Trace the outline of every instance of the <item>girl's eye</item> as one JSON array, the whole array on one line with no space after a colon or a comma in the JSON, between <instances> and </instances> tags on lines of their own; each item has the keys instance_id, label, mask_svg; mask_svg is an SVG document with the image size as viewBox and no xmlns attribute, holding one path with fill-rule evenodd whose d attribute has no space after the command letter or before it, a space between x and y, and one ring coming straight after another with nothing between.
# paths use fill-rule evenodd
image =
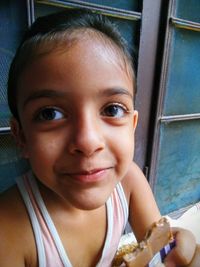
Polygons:
<instances>
[{"instance_id":1,"label":"girl's eye","mask_svg":"<svg viewBox=\"0 0 200 267\"><path fill-rule=\"evenodd\" d=\"M110 104L110 105L104 108L103 112L102 112L104 116L119 118L125 117L124 116L126 112L127 114L127 110L123 105L119 104Z\"/></svg>"},{"instance_id":2,"label":"girl's eye","mask_svg":"<svg viewBox=\"0 0 200 267\"><path fill-rule=\"evenodd\" d=\"M37 115L37 120L41 121L45 121L58 120L63 118L64 116L62 112L54 108L44 108L44 109L40 111Z\"/></svg>"}]
</instances>

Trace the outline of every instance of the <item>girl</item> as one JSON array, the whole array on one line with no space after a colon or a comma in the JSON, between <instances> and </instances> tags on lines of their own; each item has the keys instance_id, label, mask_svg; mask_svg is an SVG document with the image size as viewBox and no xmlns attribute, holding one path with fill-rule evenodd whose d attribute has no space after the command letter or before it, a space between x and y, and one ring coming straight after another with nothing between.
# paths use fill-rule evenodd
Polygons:
<instances>
[{"instance_id":1,"label":"girl","mask_svg":"<svg viewBox=\"0 0 200 267\"><path fill-rule=\"evenodd\" d=\"M73 266L78 267L99 266L106 267L111 265L121 236L128 219L138 240L142 240L149 226L161 217L147 183L140 170L132 162L134 147L134 133L139 115L134 109L133 101L135 92L135 76L132 65L132 60L121 37L112 24L100 15L81 10L72 10L65 13L61 13L39 18L32 26L25 36L11 65L8 84L8 101L13 117L11 124L12 131L24 157L29 160L32 171L17 180L17 185L2 195L0 203L1 218L0 223L0 267L14 266L45 267ZM177 265L181 265L186 257L186 263L191 262L195 249L195 241L189 233L183 231L181 240L177 231L177 248L188 256L181 257L176 251L168 255ZM185 237L191 244L190 249L182 249Z\"/></svg>"}]
</instances>

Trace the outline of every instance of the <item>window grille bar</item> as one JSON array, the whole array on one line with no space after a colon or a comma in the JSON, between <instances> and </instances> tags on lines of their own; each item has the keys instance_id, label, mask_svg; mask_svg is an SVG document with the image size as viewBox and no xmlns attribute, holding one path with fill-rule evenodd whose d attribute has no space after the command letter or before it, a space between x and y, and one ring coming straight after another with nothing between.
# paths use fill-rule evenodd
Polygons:
<instances>
[{"instance_id":1,"label":"window grille bar","mask_svg":"<svg viewBox=\"0 0 200 267\"><path fill-rule=\"evenodd\" d=\"M200 119L200 113L193 113L195 114L190 114L178 115L162 116L159 118L160 122L165 123L169 123L179 121L197 120Z\"/></svg>"},{"instance_id":2,"label":"window grille bar","mask_svg":"<svg viewBox=\"0 0 200 267\"><path fill-rule=\"evenodd\" d=\"M51 0L37 0L36 3L41 4L51 5L59 7L70 8L77 7L77 8L81 7L84 8L88 8L95 11L98 11L106 15L112 16L118 18L137 21L141 19L141 13L139 12L131 11L118 8L111 7L103 5L95 4L83 1L71 1Z\"/></svg>"},{"instance_id":3,"label":"window grille bar","mask_svg":"<svg viewBox=\"0 0 200 267\"><path fill-rule=\"evenodd\" d=\"M170 20L171 24L178 28L182 28L184 29L196 31L200 31L200 23L194 22L187 20L182 19L173 17L171 17Z\"/></svg>"},{"instance_id":4,"label":"window grille bar","mask_svg":"<svg viewBox=\"0 0 200 267\"><path fill-rule=\"evenodd\" d=\"M10 134L11 130L10 127L0 127L0 135Z\"/></svg>"},{"instance_id":5,"label":"window grille bar","mask_svg":"<svg viewBox=\"0 0 200 267\"><path fill-rule=\"evenodd\" d=\"M35 19L34 8L34 0L26 0L27 9L27 13L28 25L29 26L33 23Z\"/></svg>"}]
</instances>

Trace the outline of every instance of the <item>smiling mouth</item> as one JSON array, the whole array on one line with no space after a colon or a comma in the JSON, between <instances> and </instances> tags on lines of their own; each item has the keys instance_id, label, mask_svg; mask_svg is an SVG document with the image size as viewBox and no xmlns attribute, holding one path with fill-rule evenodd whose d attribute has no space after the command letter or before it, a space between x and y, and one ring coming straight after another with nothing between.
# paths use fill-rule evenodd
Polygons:
<instances>
[{"instance_id":1,"label":"smiling mouth","mask_svg":"<svg viewBox=\"0 0 200 267\"><path fill-rule=\"evenodd\" d=\"M82 183L88 183L97 182L106 179L108 173L111 168L102 168L100 169L96 169L88 171L83 171L72 173L71 173L66 174L72 178L72 179Z\"/></svg>"}]
</instances>

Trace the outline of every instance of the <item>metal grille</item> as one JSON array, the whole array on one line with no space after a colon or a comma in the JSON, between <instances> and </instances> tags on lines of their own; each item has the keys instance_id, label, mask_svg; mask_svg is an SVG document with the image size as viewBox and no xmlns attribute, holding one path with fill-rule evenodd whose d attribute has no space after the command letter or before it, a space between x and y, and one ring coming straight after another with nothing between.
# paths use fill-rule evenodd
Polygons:
<instances>
[{"instance_id":1,"label":"metal grille","mask_svg":"<svg viewBox=\"0 0 200 267\"><path fill-rule=\"evenodd\" d=\"M11 61L12 57L10 52L0 47L0 111L1 109L0 116L0 127L5 127L9 125L9 121L10 113L7 104L7 97L5 88L7 87L7 82L9 66Z\"/></svg>"},{"instance_id":2,"label":"metal grille","mask_svg":"<svg viewBox=\"0 0 200 267\"><path fill-rule=\"evenodd\" d=\"M1 149L0 156L0 164L2 165L4 164L13 162L18 160L20 156L20 152L17 147L16 147L13 139L11 135L4 135L0 136L0 145Z\"/></svg>"},{"instance_id":3,"label":"metal grille","mask_svg":"<svg viewBox=\"0 0 200 267\"><path fill-rule=\"evenodd\" d=\"M16 147L14 142L11 136L9 135L0 135L0 174L1 172L0 179L0 192L6 189L15 183L15 178L20 175L27 171L29 168L28 162L21 157L19 149Z\"/></svg>"},{"instance_id":4,"label":"metal grille","mask_svg":"<svg viewBox=\"0 0 200 267\"><path fill-rule=\"evenodd\" d=\"M15 52L24 30L27 26L26 7L25 1L11 1L1 0L0 5L0 131L4 127L8 127L9 123L10 116L10 112L7 103L7 82L9 67Z\"/></svg>"}]
</instances>

